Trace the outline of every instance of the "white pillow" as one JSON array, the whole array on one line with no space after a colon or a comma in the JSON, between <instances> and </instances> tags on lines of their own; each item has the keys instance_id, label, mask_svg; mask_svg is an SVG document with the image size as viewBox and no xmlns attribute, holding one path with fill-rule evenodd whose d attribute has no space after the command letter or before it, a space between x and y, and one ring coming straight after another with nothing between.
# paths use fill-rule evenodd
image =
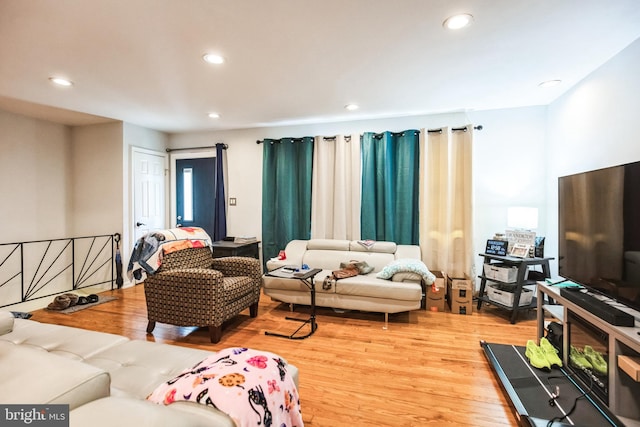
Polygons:
<instances>
[{"instance_id":1,"label":"white pillow","mask_svg":"<svg viewBox=\"0 0 640 427\"><path fill-rule=\"evenodd\" d=\"M421 260L413 259L399 259L393 261L383 268L376 276L377 278L386 279L390 279L397 273L407 272L419 274L427 285L431 285L436 279L435 275L429 271L427 267Z\"/></svg>"},{"instance_id":2,"label":"white pillow","mask_svg":"<svg viewBox=\"0 0 640 427\"><path fill-rule=\"evenodd\" d=\"M0 311L0 335L3 335L12 332L14 323L14 318L13 314L9 311Z\"/></svg>"}]
</instances>

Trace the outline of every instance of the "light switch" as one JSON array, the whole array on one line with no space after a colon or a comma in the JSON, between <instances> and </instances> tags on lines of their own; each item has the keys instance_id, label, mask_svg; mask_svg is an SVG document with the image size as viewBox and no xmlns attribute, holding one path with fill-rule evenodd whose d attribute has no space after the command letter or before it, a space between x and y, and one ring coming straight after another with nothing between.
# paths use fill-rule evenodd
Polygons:
<instances>
[{"instance_id":1,"label":"light switch","mask_svg":"<svg viewBox=\"0 0 640 427\"><path fill-rule=\"evenodd\" d=\"M236 198L229 198L229 206L236 206Z\"/></svg>"}]
</instances>

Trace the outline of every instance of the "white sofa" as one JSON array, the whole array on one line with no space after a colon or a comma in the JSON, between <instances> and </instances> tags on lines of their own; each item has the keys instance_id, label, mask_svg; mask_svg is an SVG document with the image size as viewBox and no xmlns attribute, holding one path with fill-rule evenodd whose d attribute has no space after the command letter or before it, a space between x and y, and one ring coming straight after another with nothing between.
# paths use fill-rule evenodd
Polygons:
<instances>
[{"instance_id":1,"label":"white sofa","mask_svg":"<svg viewBox=\"0 0 640 427\"><path fill-rule=\"evenodd\" d=\"M323 271L315 276L316 302L317 306L349 310L356 310L385 313L385 328L388 320L388 313L396 313L419 309L424 307L425 284L421 276L414 273L403 273L394 275L392 280L376 278L377 273L394 261L405 259L421 260L421 252L418 245L398 245L392 242L377 241L369 248L356 241L329 239L313 239L309 240L294 240L288 243L285 249L286 260L269 260L266 264L268 272L284 266L301 266L305 264L310 268L321 268ZM308 287L300 281L271 276L267 273L263 278L263 293L275 300L287 303L310 305L310 293ZM338 270L341 264L351 260L364 261L374 269L371 273L337 280L330 289L323 289L323 281L334 270Z\"/></svg>"},{"instance_id":2,"label":"white sofa","mask_svg":"<svg viewBox=\"0 0 640 427\"><path fill-rule=\"evenodd\" d=\"M212 353L208 351L138 340L131 340L122 336L14 318L9 311L0 311L0 401L4 404L68 404L70 409L70 426L106 426L202 426L235 427L235 423L225 414L211 407L191 402L175 402L167 406L158 405L144 400L159 385L198 363ZM298 385L298 369L289 363L287 370Z\"/></svg>"}]
</instances>

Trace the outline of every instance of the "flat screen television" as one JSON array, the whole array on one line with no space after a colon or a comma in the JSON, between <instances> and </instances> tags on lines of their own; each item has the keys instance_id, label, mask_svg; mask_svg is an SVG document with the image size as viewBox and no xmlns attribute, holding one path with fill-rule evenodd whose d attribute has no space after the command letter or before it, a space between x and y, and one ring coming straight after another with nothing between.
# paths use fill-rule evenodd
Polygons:
<instances>
[{"instance_id":1,"label":"flat screen television","mask_svg":"<svg viewBox=\"0 0 640 427\"><path fill-rule=\"evenodd\" d=\"M640 311L640 162L626 164L580 173L559 178L559 242L559 275L576 282Z\"/></svg>"}]
</instances>

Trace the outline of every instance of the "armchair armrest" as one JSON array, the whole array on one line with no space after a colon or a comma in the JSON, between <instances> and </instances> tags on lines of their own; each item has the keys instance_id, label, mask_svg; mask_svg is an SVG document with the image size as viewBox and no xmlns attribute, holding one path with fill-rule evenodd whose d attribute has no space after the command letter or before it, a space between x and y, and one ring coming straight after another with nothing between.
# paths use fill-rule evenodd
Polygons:
<instances>
[{"instance_id":1,"label":"armchair armrest","mask_svg":"<svg viewBox=\"0 0 640 427\"><path fill-rule=\"evenodd\" d=\"M220 272L226 277L247 276L260 281L262 276L261 264L259 260L255 258L234 256L229 257L225 257L213 259L211 268Z\"/></svg>"}]
</instances>

